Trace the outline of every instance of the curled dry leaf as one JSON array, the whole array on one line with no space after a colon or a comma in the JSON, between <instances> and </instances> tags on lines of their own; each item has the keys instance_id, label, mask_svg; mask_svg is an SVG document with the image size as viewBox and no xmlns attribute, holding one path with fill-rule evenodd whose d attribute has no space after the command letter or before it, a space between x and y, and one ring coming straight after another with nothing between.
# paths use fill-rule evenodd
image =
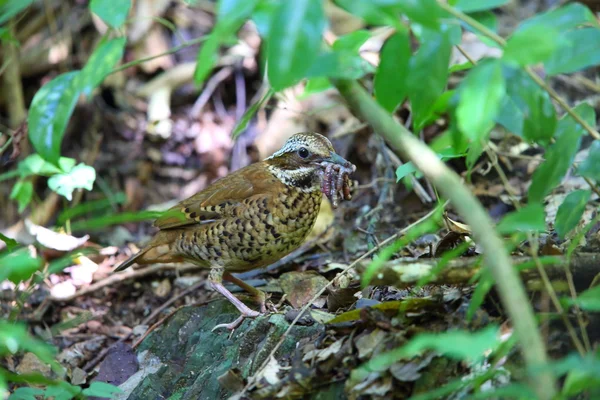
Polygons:
<instances>
[{"instance_id":1,"label":"curled dry leaf","mask_svg":"<svg viewBox=\"0 0 600 400\"><path fill-rule=\"evenodd\" d=\"M81 246L87 242L89 238L89 234L79 238L63 233L59 233L35 224L26 218L25 225L27 230L30 235L34 236L37 242L48 248L60 251L71 251Z\"/></svg>"}]
</instances>

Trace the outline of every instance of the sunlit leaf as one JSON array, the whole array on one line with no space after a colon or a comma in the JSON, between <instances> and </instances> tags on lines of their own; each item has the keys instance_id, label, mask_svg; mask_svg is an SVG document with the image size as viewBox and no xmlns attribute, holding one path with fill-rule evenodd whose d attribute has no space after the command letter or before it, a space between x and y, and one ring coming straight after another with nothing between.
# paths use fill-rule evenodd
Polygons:
<instances>
[{"instance_id":1,"label":"sunlit leaf","mask_svg":"<svg viewBox=\"0 0 600 400\"><path fill-rule=\"evenodd\" d=\"M28 118L29 136L31 142L38 153L46 160L57 165L60 155L60 149L65 130L80 94L78 85L79 71L71 71L58 76L40 88L35 95L30 106Z\"/></svg>"},{"instance_id":2,"label":"sunlit leaf","mask_svg":"<svg viewBox=\"0 0 600 400\"><path fill-rule=\"evenodd\" d=\"M376 100L387 110L391 112L405 99L407 90L407 81L411 51L409 33L406 29L398 31L387 39L382 48L380 56L380 62L374 78L374 89Z\"/></svg>"},{"instance_id":3,"label":"sunlit leaf","mask_svg":"<svg viewBox=\"0 0 600 400\"><path fill-rule=\"evenodd\" d=\"M549 26L537 25L533 25L522 29L517 30L508 40L503 55L503 60L522 66L543 62L549 59L554 55L558 53L559 46L565 42L562 33Z\"/></svg>"},{"instance_id":4,"label":"sunlit leaf","mask_svg":"<svg viewBox=\"0 0 600 400\"><path fill-rule=\"evenodd\" d=\"M90 10L101 18L105 22L113 28L120 28L125 23L131 7L131 0L91 0L90 5Z\"/></svg>"},{"instance_id":5,"label":"sunlit leaf","mask_svg":"<svg viewBox=\"0 0 600 400\"><path fill-rule=\"evenodd\" d=\"M519 29L523 29L527 27L535 25L546 26L550 26L557 31L562 32L572 29L584 24L592 24L598 26L598 22L590 9L582 4L576 2L572 2L564 6L537 15L525 21L520 25Z\"/></svg>"},{"instance_id":6,"label":"sunlit leaf","mask_svg":"<svg viewBox=\"0 0 600 400\"><path fill-rule=\"evenodd\" d=\"M326 18L324 13L323 4L320 0L297 0L295 1L285 1L280 3L273 16L273 23L269 32L267 56L268 63L267 74L270 83L275 90L280 90L292 85L302 79L309 70L317 58L321 45L322 35L326 22Z\"/></svg>"},{"instance_id":7,"label":"sunlit leaf","mask_svg":"<svg viewBox=\"0 0 600 400\"><path fill-rule=\"evenodd\" d=\"M534 203L526 206L517 211L509 213L502 218L497 227L498 232L502 234L510 234L518 231L527 232L542 232L546 230L545 221L545 214L544 207L540 204Z\"/></svg>"},{"instance_id":8,"label":"sunlit leaf","mask_svg":"<svg viewBox=\"0 0 600 400\"><path fill-rule=\"evenodd\" d=\"M584 28L563 33L562 34L565 40L560 43L560 47L553 56L545 64L545 70L550 75L575 72L586 68L592 66L600 64L600 29L596 28Z\"/></svg>"},{"instance_id":9,"label":"sunlit leaf","mask_svg":"<svg viewBox=\"0 0 600 400\"><path fill-rule=\"evenodd\" d=\"M439 26L439 20L442 15L442 10L435 0L402 0L395 2L400 10L411 20L429 28L437 29Z\"/></svg>"},{"instance_id":10,"label":"sunlit leaf","mask_svg":"<svg viewBox=\"0 0 600 400\"><path fill-rule=\"evenodd\" d=\"M474 141L478 141L486 136L493 126L506 90L501 64L499 60L488 60L478 64L473 70L471 70L461 84L459 89L460 97L460 102L456 110L457 122L460 129L466 136Z\"/></svg>"},{"instance_id":11,"label":"sunlit leaf","mask_svg":"<svg viewBox=\"0 0 600 400\"><path fill-rule=\"evenodd\" d=\"M5 234L0 233L0 241L4 242L8 251L10 251L15 248L18 247L18 242L15 240L4 235Z\"/></svg>"},{"instance_id":12,"label":"sunlit leaf","mask_svg":"<svg viewBox=\"0 0 600 400\"><path fill-rule=\"evenodd\" d=\"M110 40L101 42L91 55L80 74L79 86L81 91L86 95L89 96L94 88L96 88L112 70L122 57L123 55L126 42L126 38L117 38Z\"/></svg>"},{"instance_id":13,"label":"sunlit leaf","mask_svg":"<svg viewBox=\"0 0 600 400\"><path fill-rule=\"evenodd\" d=\"M350 33L343 35L336 39L332 46L334 50L346 50L351 51L357 53L362 45L371 37L371 33L367 30L357 30Z\"/></svg>"},{"instance_id":14,"label":"sunlit leaf","mask_svg":"<svg viewBox=\"0 0 600 400\"><path fill-rule=\"evenodd\" d=\"M96 175L95 169L82 163L73 168L72 170L67 173L57 174L49 178L48 183L48 187L57 193L65 197L70 201L72 198L72 194L75 189L81 189L92 190Z\"/></svg>"},{"instance_id":15,"label":"sunlit leaf","mask_svg":"<svg viewBox=\"0 0 600 400\"><path fill-rule=\"evenodd\" d=\"M0 256L0 282L1 282L7 279L16 284L29 279L42 265L42 260L31 255L30 249L25 247Z\"/></svg>"},{"instance_id":16,"label":"sunlit leaf","mask_svg":"<svg viewBox=\"0 0 600 400\"><path fill-rule=\"evenodd\" d=\"M563 202L558 209L555 222L555 229L560 239L564 239L567 234L578 225L585 210L586 205L590 198L591 194L591 190L575 190L567 195Z\"/></svg>"}]
</instances>

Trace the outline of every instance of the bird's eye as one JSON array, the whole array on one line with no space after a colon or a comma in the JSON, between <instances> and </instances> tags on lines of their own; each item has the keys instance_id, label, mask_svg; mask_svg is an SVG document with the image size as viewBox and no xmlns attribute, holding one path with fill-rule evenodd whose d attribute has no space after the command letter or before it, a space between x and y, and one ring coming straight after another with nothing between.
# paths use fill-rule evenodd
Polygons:
<instances>
[{"instance_id":1,"label":"bird's eye","mask_svg":"<svg viewBox=\"0 0 600 400\"><path fill-rule=\"evenodd\" d=\"M302 158L307 158L309 156L309 152L305 147L301 147L298 151L298 155Z\"/></svg>"}]
</instances>

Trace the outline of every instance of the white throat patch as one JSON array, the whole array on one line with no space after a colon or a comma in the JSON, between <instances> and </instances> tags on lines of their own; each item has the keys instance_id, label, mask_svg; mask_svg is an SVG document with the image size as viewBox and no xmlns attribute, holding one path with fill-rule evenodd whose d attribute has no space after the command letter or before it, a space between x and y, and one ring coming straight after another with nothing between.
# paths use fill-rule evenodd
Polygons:
<instances>
[{"instance_id":1,"label":"white throat patch","mask_svg":"<svg viewBox=\"0 0 600 400\"><path fill-rule=\"evenodd\" d=\"M315 170L319 167L303 167L291 170L284 170L271 165L267 168L274 176L287 186L293 186L305 193L313 192L316 190L320 190L321 184L321 175Z\"/></svg>"}]
</instances>

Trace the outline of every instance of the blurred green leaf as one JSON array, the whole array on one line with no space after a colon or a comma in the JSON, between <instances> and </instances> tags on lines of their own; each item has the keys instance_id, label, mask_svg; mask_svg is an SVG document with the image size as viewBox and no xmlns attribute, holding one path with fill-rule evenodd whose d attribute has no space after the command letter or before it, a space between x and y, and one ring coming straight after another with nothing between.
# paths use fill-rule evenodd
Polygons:
<instances>
[{"instance_id":1,"label":"blurred green leaf","mask_svg":"<svg viewBox=\"0 0 600 400\"><path fill-rule=\"evenodd\" d=\"M321 45L322 35L327 20L324 13L323 4L320 0L298 0L294 1L282 1L274 13L268 40L267 58L268 62L267 74L270 83L275 90L281 90L294 84L304 78L318 56Z\"/></svg>"},{"instance_id":2,"label":"blurred green leaf","mask_svg":"<svg viewBox=\"0 0 600 400\"><path fill-rule=\"evenodd\" d=\"M581 136L585 134L585 130L569 116L565 115L559 122L557 128L556 141L547 151L545 155L545 160L534 172L528 194L529 201L541 204L545 198L562 179L570 168L576 153L579 149ZM590 120L593 115L590 111L590 106L584 103L575 107L574 111L580 115L586 120Z\"/></svg>"},{"instance_id":3,"label":"blurred green leaf","mask_svg":"<svg viewBox=\"0 0 600 400\"><path fill-rule=\"evenodd\" d=\"M579 71L588 67L600 64L600 29L594 28L584 28L563 33L562 34L565 40L561 42L559 48L553 56L545 64L545 70L550 75L554 75Z\"/></svg>"},{"instance_id":4,"label":"blurred green leaf","mask_svg":"<svg viewBox=\"0 0 600 400\"><path fill-rule=\"evenodd\" d=\"M324 77L346 79L358 79L364 76L366 73L373 72L373 66L353 51L344 50L329 52L320 53L316 60L305 74L305 77L311 78L318 77Z\"/></svg>"},{"instance_id":5,"label":"blurred green leaf","mask_svg":"<svg viewBox=\"0 0 600 400\"><path fill-rule=\"evenodd\" d=\"M7 279L16 284L29 279L42 265L42 260L31 255L29 248L23 247L24 248L17 249L7 254L0 255L0 282L1 282Z\"/></svg>"},{"instance_id":6,"label":"blurred green leaf","mask_svg":"<svg viewBox=\"0 0 600 400\"><path fill-rule=\"evenodd\" d=\"M381 50L380 57L380 62L374 77L374 90L376 99L388 112L393 112L398 105L405 99L407 90L407 82L411 52L409 33L407 29L403 29L398 31L387 39Z\"/></svg>"},{"instance_id":7,"label":"blurred green leaf","mask_svg":"<svg viewBox=\"0 0 600 400\"><path fill-rule=\"evenodd\" d=\"M357 53L362 45L371 37L371 33L367 30L357 30L350 33L340 36L333 44L333 50L344 50L351 51Z\"/></svg>"},{"instance_id":8,"label":"blurred green leaf","mask_svg":"<svg viewBox=\"0 0 600 400\"><path fill-rule=\"evenodd\" d=\"M328 78L324 77L315 77L313 78L309 78L306 83L304 90L300 98L305 98L313 94L321 92L328 89L332 88L333 86Z\"/></svg>"},{"instance_id":9,"label":"blurred green leaf","mask_svg":"<svg viewBox=\"0 0 600 400\"><path fill-rule=\"evenodd\" d=\"M198 85L202 84L212 71L218 59L218 54L222 39L220 32L219 33L216 27L201 46L197 58L197 63L194 75L194 82Z\"/></svg>"},{"instance_id":10,"label":"blurred green leaf","mask_svg":"<svg viewBox=\"0 0 600 400\"><path fill-rule=\"evenodd\" d=\"M60 225L64 224L68 220L73 219L85 214L104 210L118 204L122 204L126 202L127 198L124 192L118 192L109 196L108 198L84 202L74 207L67 208L61 211L57 219L57 224Z\"/></svg>"},{"instance_id":11,"label":"blurred green leaf","mask_svg":"<svg viewBox=\"0 0 600 400\"><path fill-rule=\"evenodd\" d=\"M573 398L584 391L587 390L600 387L600 376L592 371L581 368L577 368L568 372L561 391L566 398Z\"/></svg>"},{"instance_id":12,"label":"blurred green leaf","mask_svg":"<svg viewBox=\"0 0 600 400\"><path fill-rule=\"evenodd\" d=\"M561 7L539 14L525 21L520 25L519 29L524 29L534 25L545 26L549 26L560 32L564 32L577 27L583 24L592 24L598 27L598 22L592 12L585 5L575 2L573 2Z\"/></svg>"},{"instance_id":13,"label":"blurred green leaf","mask_svg":"<svg viewBox=\"0 0 600 400\"><path fill-rule=\"evenodd\" d=\"M439 27L439 20L442 15L442 10L435 0L400 0L395 2L399 8L410 20L429 28L436 29Z\"/></svg>"},{"instance_id":14,"label":"blurred green leaf","mask_svg":"<svg viewBox=\"0 0 600 400\"><path fill-rule=\"evenodd\" d=\"M577 172L580 176L589 178L594 180L600 183L600 141L596 140L591 144L589 149L587 158L581 163L577 169Z\"/></svg>"},{"instance_id":15,"label":"blurred green leaf","mask_svg":"<svg viewBox=\"0 0 600 400\"><path fill-rule=\"evenodd\" d=\"M15 248L19 245L17 241L4 235L5 234L0 233L0 240L4 242L8 251L10 251Z\"/></svg>"},{"instance_id":16,"label":"blurred green leaf","mask_svg":"<svg viewBox=\"0 0 600 400\"><path fill-rule=\"evenodd\" d=\"M506 214L498 224L497 227L497 231L501 234L511 234L518 231L525 232L542 232L546 230L545 221L545 213L544 208L541 204L531 203L517 211Z\"/></svg>"},{"instance_id":17,"label":"blurred green leaf","mask_svg":"<svg viewBox=\"0 0 600 400\"><path fill-rule=\"evenodd\" d=\"M569 302L575 304L584 310L595 312L600 311L600 286L595 286L586 290L580 294L578 296L575 300L569 298Z\"/></svg>"},{"instance_id":18,"label":"blurred green leaf","mask_svg":"<svg viewBox=\"0 0 600 400\"><path fill-rule=\"evenodd\" d=\"M87 396L92 396L113 399L115 394L124 392L118 387L104 382L95 381L97 382L92 382L89 388L85 389L82 393Z\"/></svg>"},{"instance_id":19,"label":"blurred green leaf","mask_svg":"<svg viewBox=\"0 0 600 400\"><path fill-rule=\"evenodd\" d=\"M55 385L47 387L44 394L46 398L53 398L53 400L69 400L81 393L82 391L81 387L72 385L67 382L62 381Z\"/></svg>"},{"instance_id":20,"label":"blurred green leaf","mask_svg":"<svg viewBox=\"0 0 600 400\"><path fill-rule=\"evenodd\" d=\"M95 230L107 227L108 226L122 224L130 222L136 222L153 220L161 216L164 212L154 211L140 211L136 212L126 212L108 215L75 222L71 224L71 229L74 231L82 231Z\"/></svg>"},{"instance_id":21,"label":"blurred green leaf","mask_svg":"<svg viewBox=\"0 0 600 400\"><path fill-rule=\"evenodd\" d=\"M560 239L564 239L567 234L578 225L585 210L586 205L590 198L591 194L591 190L575 190L567 195L563 202L558 209L555 222L555 229Z\"/></svg>"},{"instance_id":22,"label":"blurred green leaf","mask_svg":"<svg viewBox=\"0 0 600 400\"><path fill-rule=\"evenodd\" d=\"M49 178L48 182L48 186L50 189L63 196L68 200L72 200L72 194L75 189L81 189L92 190L94 182L96 178L96 173L94 168L81 163L67 173L57 174Z\"/></svg>"},{"instance_id":23,"label":"blurred green leaf","mask_svg":"<svg viewBox=\"0 0 600 400\"><path fill-rule=\"evenodd\" d=\"M522 130L522 135L525 139L542 144L548 144L554 135L556 124L556 112L549 95L536 84L523 70L511 68L503 68L506 85L507 95L515 105L510 109L518 115L522 116L523 121ZM501 117L505 116L507 111L501 108L499 116L498 122L508 128L505 122ZM503 106L511 105L510 101L509 103L503 102ZM513 119L517 119L516 115ZM512 123L508 125L516 125Z\"/></svg>"},{"instance_id":24,"label":"blurred green leaf","mask_svg":"<svg viewBox=\"0 0 600 400\"><path fill-rule=\"evenodd\" d=\"M218 23L224 23L228 25L238 25L251 15L259 2L259 0L219 0L217 7L217 19Z\"/></svg>"},{"instance_id":25,"label":"blurred green leaf","mask_svg":"<svg viewBox=\"0 0 600 400\"><path fill-rule=\"evenodd\" d=\"M35 2L35 0L9 0L5 1L0 1L0 25L2 25L9 21L11 18L15 16Z\"/></svg>"},{"instance_id":26,"label":"blurred green leaf","mask_svg":"<svg viewBox=\"0 0 600 400\"><path fill-rule=\"evenodd\" d=\"M123 56L126 43L126 38L123 37L101 42L91 55L82 71L80 72L79 85L80 90L87 96L101 83Z\"/></svg>"},{"instance_id":27,"label":"blurred green leaf","mask_svg":"<svg viewBox=\"0 0 600 400\"><path fill-rule=\"evenodd\" d=\"M432 112L432 107L446 86L448 75L448 68L452 45L447 28L442 31L435 31L424 29L421 40L421 44L418 50L411 59L409 63L408 90L408 94L411 104L413 115L413 121L414 131L417 132L422 129Z\"/></svg>"},{"instance_id":28,"label":"blurred green leaf","mask_svg":"<svg viewBox=\"0 0 600 400\"><path fill-rule=\"evenodd\" d=\"M550 26L539 25L535 24L518 30L508 39L502 59L506 61L515 63L522 66L543 62L549 59L554 55L558 53L559 46L566 44L561 32L558 31Z\"/></svg>"},{"instance_id":29,"label":"blurred green leaf","mask_svg":"<svg viewBox=\"0 0 600 400\"><path fill-rule=\"evenodd\" d=\"M460 97L460 102L456 110L457 123L459 128L467 137L476 142L485 137L494 125L494 122L500 108L501 102L505 95L506 88L504 78L502 72L502 66L500 60L485 60L470 71L462 82L459 89Z\"/></svg>"},{"instance_id":30,"label":"blurred green leaf","mask_svg":"<svg viewBox=\"0 0 600 400\"><path fill-rule=\"evenodd\" d=\"M79 71L71 71L58 76L40 88L35 95L30 106L28 118L29 138L37 152L46 160L54 164L59 162L61 143L67 125L80 94L78 87Z\"/></svg>"},{"instance_id":31,"label":"blurred green leaf","mask_svg":"<svg viewBox=\"0 0 600 400\"><path fill-rule=\"evenodd\" d=\"M114 29L120 28L125 23L131 7L131 0L91 0L90 5L90 10Z\"/></svg>"},{"instance_id":32,"label":"blurred green leaf","mask_svg":"<svg viewBox=\"0 0 600 400\"><path fill-rule=\"evenodd\" d=\"M370 0L334 0L335 4L357 17L361 18L370 25L382 26L380 25L390 25L400 29L402 25L399 18L399 12L394 1L387 4L380 4L376 1Z\"/></svg>"},{"instance_id":33,"label":"blurred green leaf","mask_svg":"<svg viewBox=\"0 0 600 400\"><path fill-rule=\"evenodd\" d=\"M475 12L469 15L472 18L496 34L498 31L498 23L497 18L495 13L491 11L478 11L480 12ZM461 21L461 25L467 30L475 34L479 40L489 47L501 48L503 47L490 38L481 33L480 31L472 27L471 25Z\"/></svg>"},{"instance_id":34,"label":"blurred green leaf","mask_svg":"<svg viewBox=\"0 0 600 400\"><path fill-rule=\"evenodd\" d=\"M251 19L255 23L260 36L264 39L264 38L268 37L270 30L274 12L277 8L279 1L277 0L260 0L257 4L252 14Z\"/></svg>"},{"instance_id":35,"label":"blurred green leaf","mask_svg":"<svg viewBox=\"0 0 600 400\"><path fill-rule=\"evenodd\" d=\"M35 153L30 155L19 163L18 168L19 173L22 178L34 175L50 176L59 173L64 172L55 165L45 160L39 155L40 154Z\"/></svg>"},{"instance_id":36,"label":"blurred green leaf","mask_svg":"<svg viewBox=\"0 0 600 400\"><path fill-rule=\"evenodd\" d=\"M249 123L260 108L271 99L275 92L271 87L265 94L260 100L249 107L243 115L239 122L236 125L232 133L232 137L235 139L246 129Z\"/></svg>"},{"instance_id":37,"label":"blurred green leaf","mask_svg":"<svg viewBox=\"0 0 600 400\"><path fill-rule=\"evenodd\" d=\"M459 10L466 13L488 10L499 7L509 2L511 0L458 0L454 7Z\"/></svg>"},{"instance_id":38,"label":"blurred green leaf","mask_svg":"<svg viewBox=\"0 0 600 400\"><path fill-rule=\"evenodd\" d=\"M46 343L38 339L31 336L24 325L19 323L12 323L0 320L0 355L14 354L20 351L25 352L31 352L43 362L50 365L54 368L59 366L54 357L56 352L54 348Z\"/></svg>"},{"instance_id":39,"label":"blurred green leaf","mask_svg":"<svg viewBox=\"0 0 600 400\"><path fill-rule=\"evenodd\" d=\"M10 198L17 201L19 206L17 212L22 213L31 201L33 194L33 184L28 180L22 180L17 181L13 187L10 196Z\"/></svg>"},{"instance_id":40,"label":"blurred green leaf","mask_svg":"<svg viewBox=\"0 0 600 400\"><path fill-rule=\"evenodd\" d=\"M498 124L503 126L506 130L516 135L523 137L524 114L517 106L515 102L510 96L507 95L502 99L496 120Z\"/></svg>"},{"instance_id":41,"label":"blurred green leaf","mask_svg":"<svg viewBox=\"0 0 600 400\"><path fill-rule=\"evenodd\" d=\"M15 390L8 398L8 400L37 400L39 396L44 394L44 390L38 388L24 387L20 387Z\"/></svg>"}]
</instances>

